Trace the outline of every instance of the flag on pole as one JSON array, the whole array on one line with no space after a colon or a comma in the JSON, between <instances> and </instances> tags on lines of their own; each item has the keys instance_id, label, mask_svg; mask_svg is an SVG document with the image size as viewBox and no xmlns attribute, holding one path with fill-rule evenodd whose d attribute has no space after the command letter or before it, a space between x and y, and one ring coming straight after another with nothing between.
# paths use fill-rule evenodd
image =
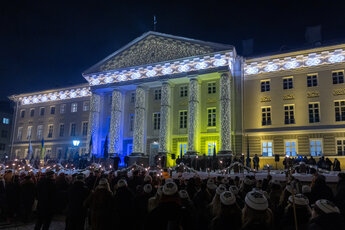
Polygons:
<instances>
[{"instance_id":1,"label":"flag on pole","mask_svg":"<svg viewBox=\"0 0 345 230\"><path fill-rule=\"evenodd\" d=\"M108 153L108 136L107 134L104 144L104 154L103 155L104 159L107 159L109 154Z\"/></svg>"},{"instance_id":2,"label":"flag on pole","mask_svg":"<svg viewBox=\"0 0 345 230\"><path fill-rule=\"evenodd\" d=\"M33 151L31 143L31 135L29 138L29 142L28 151L27 160L30 160L32 156Z\"/></svg>"},{"instance_id":3,"label":"flag on pole","mask_svg":"<svg viewBox=\"0 0 345 230\"><path fill-rule=\"evenodd\" d=\"M42 138L41 145L41 154L40 159L43 160L45 155L45 151L44 138Z\"/></svg>"},{"instance_id":4,"label":"flag on pole","mask_svg":"<svg viewBox=\"0 0 345 230\"><path fill-rule=\"evenodd\" d=\"M183 156L183 152L182 147L184 145L180 144L180 158L184 157Z\"/></svg>"}]
</instances>

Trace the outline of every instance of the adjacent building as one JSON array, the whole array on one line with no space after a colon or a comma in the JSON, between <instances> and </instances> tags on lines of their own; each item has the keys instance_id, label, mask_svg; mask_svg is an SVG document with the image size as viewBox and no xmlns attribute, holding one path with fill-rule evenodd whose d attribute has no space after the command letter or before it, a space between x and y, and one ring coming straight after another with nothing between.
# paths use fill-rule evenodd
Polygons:
<instances>
[{"instance_id":1,"label":"adjacent building","mask_svg":"<svg viewBox=\"0 0 345 230\"><path fill-rule=\"evenodd\" d=\"M7 155L8 158L10 154L10 146L12 126L13 126L12 119L13 113L10 102L5 101L1 101L0 104L0 159L4 159Z\"/></svg>"},{"instance_id":2,"label":"adjacent building","mask_svg":"<svg viewBox=\"0 0 345 230\"><path fill-rule=\"evenodd\" d=\"M63 153L72 151L71 140L77 138L81 140L80 153L92 153L102 157L105 142L109 142L109 152L136 157L146 157L151 160L159 153L167 155L169 165L173 165L175 157L180 154L239 154L244 153L257 154L272 161L274 154L294 156L300 155L327 156L345 155L345 92L344 79L345 59L344 44L321 47L252 58L240 57L233 46L196 40L149 31L82 73L88 84L62 89L10 96L16 103L14 142L12 153L19 157L24 157L28 148L28 142L31 140L35 153L39 153L40 140L44 137L47 151L54 157L60 157ZM65 112L61 114L61 107L65 107ZM61 137L61 127L65 127ZM40 115L43 108L45 115Z\"/></svg>"}]
</instances>

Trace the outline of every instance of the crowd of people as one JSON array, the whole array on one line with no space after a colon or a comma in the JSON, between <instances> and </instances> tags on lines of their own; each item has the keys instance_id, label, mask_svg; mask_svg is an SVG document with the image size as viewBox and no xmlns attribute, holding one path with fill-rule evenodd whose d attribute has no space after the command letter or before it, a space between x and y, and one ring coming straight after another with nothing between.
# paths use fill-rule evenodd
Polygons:
<instances>
[{"instance_id":1,"label":"crowd of people","mask_svg":"<svg viewBox=\"0 0 345 230\"><path fill-rule=\"evenodd\" d=\"M6 170L5 174L0 176L0 217L2 221L16 221L20 220L24 222L35 221L35 229L49 229L52 220L55 215L64 215L66 222L66 230L90 229L94 230L113 229L134 229L165 230L198 229L202 230L225 229L296 229L296 224L299 229L345 229L345 174L338 173L339 180L334 191L328 185L324 176L316 173L311 184L305 184L290 176L284 181L276 181L268 174L264 180L257 180L252 176L230 178L226 176L210 177L203 179L196 174L188 179L181 173L177 173L173 180L169 172L149 171L138 168L128 170L105 172L101 170L90 170L87 174L83 173L66 174L62 171L55 172L48 170L44 172L15 174L12 170Z\"/></svg>"}]
</instances>

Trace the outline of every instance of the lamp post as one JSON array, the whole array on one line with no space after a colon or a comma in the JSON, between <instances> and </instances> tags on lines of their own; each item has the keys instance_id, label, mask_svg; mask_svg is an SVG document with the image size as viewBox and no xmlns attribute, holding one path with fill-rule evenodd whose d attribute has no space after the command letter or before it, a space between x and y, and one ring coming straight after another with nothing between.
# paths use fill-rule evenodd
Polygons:
<instances>
[{"instance_id":1,"label":"lamp post","mask_svg":"<svg viewBox=\"0 0 345 230\"><path fill-rule=\"evenodd\" d=\"M72 141L73 147L74 151L75 150L73 154L75 158L75 156L77 151L77 149L80 143L80 140L74 140Z\"/></svg>"}]
</instances>

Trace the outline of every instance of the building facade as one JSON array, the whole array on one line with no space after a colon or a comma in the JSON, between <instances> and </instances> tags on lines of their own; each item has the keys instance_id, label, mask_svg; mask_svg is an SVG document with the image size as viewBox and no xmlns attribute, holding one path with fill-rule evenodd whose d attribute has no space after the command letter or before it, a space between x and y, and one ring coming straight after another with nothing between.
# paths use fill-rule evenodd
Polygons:
<instances>
[{"instance_id":1,"label":"building facade","mask_svg":"<svg viewBox=\"0 0 345 230\"><path fill-rule=\"evenodd\" d=\"M9 102L0 102L0 159L3 159L10 156L10 149L11 133L13 124L12 122L13 110L12 112L11 106Z\"/></svg>"},{"instance_id":2,"label":"building facade","mask_svg":"<svg viewBox=\"0 0 345 230\"><path fill-rule=\"evenodd\" d=\"M102 156L104 149L104 143L108 137L109 154L116 153L122 155L143 156L152 160L157 153L167 154L168 165L173 165L175 156L186 153L203 155L243 153L257 154L272 161L274 154L295 156L299 155L328 156L344 155L345 147L345 97L344 76L345 60L344 45L328 46L254 58L245 58L237 55L234 46L206 42L153 32L148 32L85 71L82 76L88 81L88 85L78 86L89 90L87 95L56 100L51 100L50 93L60 90L23 95L11 96L18 104L15 129L13 151L18 156L24 156L28 143L24 134L28 132L28 126L43 125L48 139L51 125L56 133L60 123L69 124L75 122L80 132L84 123L88 121L87 135L80 136L84 149L79 152L90 152ZM67 114L62 117L50 115L43 119L39 117L21 116L23 109L27 115L35 104L39 110L43 105L47 109L67 102L66 112L68 107L75 102L80 104L89 101L89 111L83 111L80 115L74 116ZM50 139L52 144L65 142L64 150L70 142L65 138ZM57 147L52 148L52 153L59 157ZM42 95L48 95L49 100L43 102ZM40 138L30 139L36 143ZM88 145L92 139L92 150ZM33 98L41 98L36 103Z\"/></svg>"}]
</instances>

